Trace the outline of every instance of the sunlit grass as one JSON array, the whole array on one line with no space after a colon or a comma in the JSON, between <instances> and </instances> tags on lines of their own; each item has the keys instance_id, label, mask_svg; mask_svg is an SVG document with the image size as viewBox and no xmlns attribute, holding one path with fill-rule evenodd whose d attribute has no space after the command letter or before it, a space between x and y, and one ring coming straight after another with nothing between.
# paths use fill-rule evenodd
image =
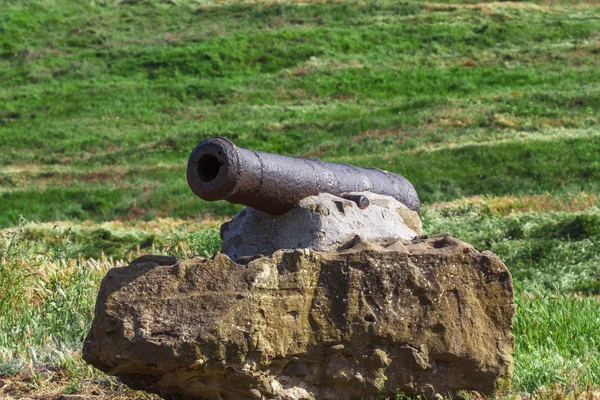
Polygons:
<instances>
[{"instance_id":1,"label":"sunlit grass","mask_svg":"<svg viewBox=\"0 0 600 400\"><path fill-rule=\"evenodd\" d=\"M41 242L27 235L32 231L42 231L44 226L24 225L24 219L17 229L5 231L5 237L0 247L0 299L0 369L7 373L25 367L48 363L62 365L66 359L71 359L78 350L90 326L97 290L101 279L109 269L125 265L133 259L149 251L155 254L168 254L182 259L197 255L209 257L221 246L217 229L204 227L192 232L183 231L176 242L167 240L160 245L156 244L142 252L138 245L136 249L123 254L120 258L109 257L102 253L97 254L97 258L84 258L73 254L71 237L73 230L69 229L62 231L49 230L53 235L52 242L45 238ZM86 239L95 243L98 239L93 233L100 229L106 234L112 232L104 228L98 228ZM165 234L170 228L165 224ZM180 222L179 227L186 226Z\"/></svg>"},{"instance_id":2,"label":"sunlit grass","mask_svg":"<svg viewBox=\"0 0 600 400\"><path fill-rule=\"evenodd\" d=\"M530 197L479 197L425 208L423 217L429 232L449 230L457 237L472 243L481 250L491 248L504 260L511 270L517 286L514 334L516 338L515 376L508 393L525 392L532 393L541 392L570 394L575 390L584 391L588 384L593 388L599 387L600 365L600 300L598 286L600 274L589 273L600 264L594 249L586 256L584 246L598 244L598 234L594 226L579 222L582 216L598 218L597 196L583 193L566 197L546 196ZM51 364L62 371L53 378L74 390L85 391L86 382L106 378L81 362L79 349L93 316L93 304L100 280L108 269L123 265L144 253L167 254L182 258L197 254L209 256L219 249L220 241L214 219L203 224L193 221L167 219L162 221L136 223L117 221L98 224L91 222L72 225L66 222L54 224L28 224L23 219L20 227L6 231L1 252L0 291L6 294L0 299L0 321L5 328L0 335L0 374L9 376ZM139 248L134 239L132 249L122 254L122 249L128 243L116 241L107 247L99 246L93 258L81 258L74 249L87 248L86 243L96 243L99 229L108 237L131 239L153 236L155 242L147 248ZM542 257L522 257L520 249L536 246L538 236L555 236L554 242L541 253ZM117 258L107 257L101 250L121 252ZM557 211L570 208L571 213ZM588 294L578 293L583 288Z\"/></svg>"},{"instance_id":3,"label":"sunlit grass","mask_svg":"<svg viewBox=\"0 0 600 400\"><path fill-rule=\"evenodd\" d=\"M520 290L516 296L517 313L515 320L514 333L516 338L514 387L520 391L534 393L543 386L560 383L577 388L581 391L587 384L600 385L600 295L586 297L581 295L569 294L549 290L531 289L525 292Z\"/></svg>"},{"instance_id":4,"label":"sunlit grass","mask_svg":"<svg viewBox=\"0 0 600 400\"><path fill-rule=\"evenodd\" d=\"M16 226L19 213L34 221L108 221L119 219L193 218L206 213L230 215L238 209L227 204L199 202L188 190L185 175L186 158L197 143L210 136L224 135L242 146L289 155L302 155L397 171L414 183L425 205L475 195L539 195L545 193L598 192L600 168L598 164L600 111L598 45L599 9L585 2L498 3L358 1L330 2L212 2L147 0L82 2L29 0L25 2L7 1L0 23L0 212L0 227Z\"/></svg>"}]
</instances>

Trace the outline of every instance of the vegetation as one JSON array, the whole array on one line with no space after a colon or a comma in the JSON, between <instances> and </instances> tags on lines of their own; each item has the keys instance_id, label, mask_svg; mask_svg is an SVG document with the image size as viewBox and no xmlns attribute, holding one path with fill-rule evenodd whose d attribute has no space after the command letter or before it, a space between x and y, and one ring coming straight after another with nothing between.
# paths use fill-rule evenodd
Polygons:
<instances>
[{"instance_id":1,"label":"vegetation","mask_svg":"<svg viewBox=\"0 0 600 400\"><path fill-rule=\"evenodd\" d=\"M299 6L287 4L213 6L184 1L179 5L156 1L47 2L43 0L4 1L0 30L0 137L1 193L0 226L16 226L19 213L37 221L172 217L188 218L210 212L228 216L237 208L224 204L207 204L190 196L184 176L185 160L191 149L204 138L219 134L256 149L387 168L411 177L425 203L450 200L466 195L598 191L600 80L598 7L581 4L577 6L488 3L474 5L381 1L315 4Z\"/></svg>"},{"instance_id":2,"label":"vegetation","mask_svg":"<svg viewBox=\"0 0 600 400\"><path fill-rule=\"evenodd\" d=\"M77 354L91 321L97 287L106 270L149 252L185 257L196 253L208 256L219 248L218 224L240 208L226 203L206 203L194 197L184 180L187 155L204 138L220 135L259 150L379 167L402 174L415 184L423 203L423 222L428 233L447 231L481 249L491 249L508 264L517 287L515 379L501 396L525 392L551 396L599 389L600 377L600 9L594 0L510 3L457 1L295 2L278 0L270 3L146 0L0 0L0 230L0 384L2 395L19 397L25 393L110 391L128 396L115 382L85 365Z\"/></svg>"}]
</instances>

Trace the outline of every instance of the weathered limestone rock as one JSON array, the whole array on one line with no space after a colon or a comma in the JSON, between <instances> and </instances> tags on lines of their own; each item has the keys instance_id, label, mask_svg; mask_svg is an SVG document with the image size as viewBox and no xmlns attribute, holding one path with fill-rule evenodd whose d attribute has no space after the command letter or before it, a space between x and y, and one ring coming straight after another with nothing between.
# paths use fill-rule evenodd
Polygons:
<instances>
[{"instance_id":1,"label":"weathered limestone rock","mask_svg":"<svg viewBox=\"0 0 600 400\"><path fill-rule=\"evenodd\" d=\"M511 275L499 258L490 252L479 253L470 246L447 235L411 240L363 241L357 237L347 250L321 253L313 250L279 251L269 257L247 258L239 265L220 253L212 259L197 258L181 261L166 257L144 256L125 267L111 269L103 280L95 309L95 318L83 348L83 359L109 374L118 376L131 387L161 394L166 399L367 399L382 395L421 393L427 397L465 389L489 394L503 378L511 377L513 365L513 337L511 332L514 309Z\"/></svg>"},{"instance_id":2,"label":"weathered limestone rock","mask_svg":"<svg viewBox=\"0 0 600 400\"><path fill-rule=\"evenodd\" d=\"M365 209L360 209L354 202L326 193L305 198L293 209L282 215L273 215L251 208L245 208L229 222L223 225L221 232L223 240L222 252L234 260L244 256L253 256L258 254L269 255L280 249L308 248L321 251L336 250L348 243L358 233L364 240L383 238L412 239L422 233L421 221L417 213L411 210L392 197L368 192L360 192L370 200L370 205Z\"/></svg>"}]
</instances>

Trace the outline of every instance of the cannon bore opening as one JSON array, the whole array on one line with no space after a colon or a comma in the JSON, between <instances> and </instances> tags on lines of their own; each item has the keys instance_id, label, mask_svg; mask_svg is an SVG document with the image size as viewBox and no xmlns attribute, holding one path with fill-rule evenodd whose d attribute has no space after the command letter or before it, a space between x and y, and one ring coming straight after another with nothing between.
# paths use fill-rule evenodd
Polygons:
<instances>
[{"instance_id":1,"label":"cannon bore opening","mask_svg":"<svg viewBox=\"0 0 600 400\"><path fill-rule=\"evenodd\" d=\"M198 162L198 175L201 180L205 182L210 182L214 180L217 176L220 170L222 163L214 155L208 154L202 157Z\"/></svg>"}]
</instances>

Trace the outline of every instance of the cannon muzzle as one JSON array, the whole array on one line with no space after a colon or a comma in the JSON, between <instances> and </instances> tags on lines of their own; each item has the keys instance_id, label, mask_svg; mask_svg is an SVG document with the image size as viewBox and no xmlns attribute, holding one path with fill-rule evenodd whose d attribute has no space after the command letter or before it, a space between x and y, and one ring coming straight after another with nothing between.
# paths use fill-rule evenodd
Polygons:
<instances>
[{"instance_id":1,"label":"cannon muzzle","mask_svg":"<svg viewBox=\"0 0 600 400\"><path fill-rule=\"evenodd\" d=\"M230 140L218 137L205 140L196 146L189 157L187 169L187 177L190 188L199 197L208 201L225 200L231 203L245 205L274 215L286 213L303 198L321 193L328 193L339 196L348 192L359 192L368 191L393 197L415 212L420 213L420 201L412 184L402 176L375 168L366 169L347 164L337 164L324 162L319 160L285 156L256 151L235 146Z\"/></svg>"}]
</instances>

